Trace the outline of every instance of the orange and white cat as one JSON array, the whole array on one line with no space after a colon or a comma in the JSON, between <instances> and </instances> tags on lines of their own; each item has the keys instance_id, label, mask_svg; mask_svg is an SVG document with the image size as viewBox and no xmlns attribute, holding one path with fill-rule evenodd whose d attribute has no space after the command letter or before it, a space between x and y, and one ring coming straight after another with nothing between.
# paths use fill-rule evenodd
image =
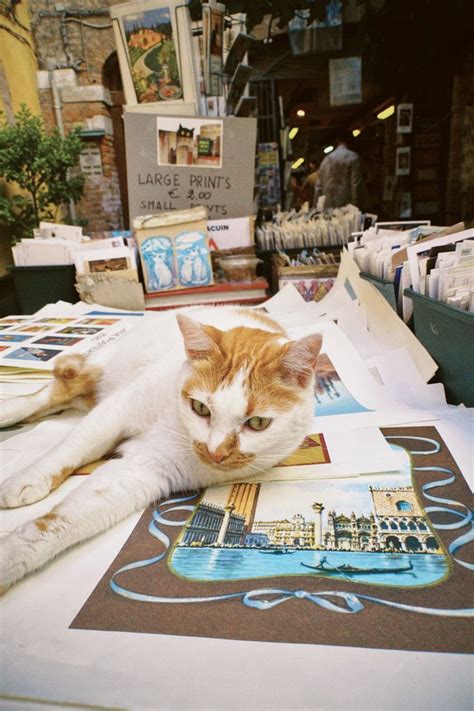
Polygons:
<instances>
[{"instance_id":1,"label":"orange and white cat","mask_svg":"<svg viewBox=\"0 0 474 711\"><path fill-rule=\"evenodd\" d=\"M177 492L235 480L269 469L295 450L308 432L314 408L314 370L322 339L316 334L291 342L280 326L263 312L245 308L215 307L187 309L148 317L117 343L111 344L89 356L64 356L56 364L53 381L36 393L3 401L0 425L4 427L23 420L45 416L72 407L88 412L66 438L33 465L9 477L0 486L0 507L11 508L31 504L47 496L80 467L113 452L115 456L103 464L48 514L29 522L0 539L0 587L4 590L66 549L105 530L156 499Z\"/></svg>"}]
</instances>

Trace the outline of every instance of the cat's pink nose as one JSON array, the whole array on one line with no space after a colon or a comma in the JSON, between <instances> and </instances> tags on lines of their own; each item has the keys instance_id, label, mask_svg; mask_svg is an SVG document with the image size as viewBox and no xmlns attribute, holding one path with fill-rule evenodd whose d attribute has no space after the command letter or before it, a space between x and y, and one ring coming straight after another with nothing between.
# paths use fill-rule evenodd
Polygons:
<instances>
[{"instance_id":1,"label":"cat's pink nose","mask_svg":"<svg viewBox=\"0 0 474 711\"><path fill-rule=\"evenodd\" d=\"M216 463L220 463L225 457L225 453L221 450L220 452L218 447L214 452L208 450L209 457L212 461Z\"/></svg>"}]
</instances>

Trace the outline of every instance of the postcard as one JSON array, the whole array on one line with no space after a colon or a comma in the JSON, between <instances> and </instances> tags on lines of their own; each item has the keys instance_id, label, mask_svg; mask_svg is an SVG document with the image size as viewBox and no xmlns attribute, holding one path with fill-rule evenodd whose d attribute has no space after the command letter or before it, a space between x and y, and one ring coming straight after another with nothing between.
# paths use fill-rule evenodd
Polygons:
<instances>
[{"instance_id":1,"label":"postcard","mask_svg":"<svg viewBox=\"0 0 474 711\"><path fill-rule=\"evenodd\" d=\"M55 327L52 325L39 325L33 322L33 323L27 325L22 327L18 327L17 330L20 332L24 332L35 333L43 331L48 331L53 329Z\"/></svg>"},{"instance_id":2,"label":"postcard","mask_svg":"<svg viewBox=\"0 0 474 711\"><path fill-rule=\"evenodd\" d=\"M39 362L44 362L49 360L60 353L60 351L33 347L23 347L18 350L14 351L8 355L9 358L15 360L29 360Z\"/></svg>"},{"instance_id":3,"label":"postcard","mask_svg":"<svg viewBox=\"0 0 474 711\"><path fill-rule=\"evenodd\" d=\"M0 341L15 342L21 342L29 339L32 336L26 335L15 334L9 333L5 334L1 333L0 336Z\"/></svg>"},{"instance_id":4,"label":"postcard","mask_svg":"<svg viewBox=\"0 0 474 711\"><path fill-rule=\"evenodd\" d=\"M34 344L48 345L55 346L71 346L76 344L83 340L82 338L65 337L55 336L46 336L39 339L33 341Z\"/></svg>"},{"instance_id":5,"label":"postcard","mask_svg":"<svg viewBox=\"0 0 474 711\"><path fill-rule=\"evenodd\" d=\"M57 332L60 334L83 335L93 335L97 333L103 329L99 328L95 328L76 326L70 326L72 327L67 327Z\"/></svg>"}]
</instances>

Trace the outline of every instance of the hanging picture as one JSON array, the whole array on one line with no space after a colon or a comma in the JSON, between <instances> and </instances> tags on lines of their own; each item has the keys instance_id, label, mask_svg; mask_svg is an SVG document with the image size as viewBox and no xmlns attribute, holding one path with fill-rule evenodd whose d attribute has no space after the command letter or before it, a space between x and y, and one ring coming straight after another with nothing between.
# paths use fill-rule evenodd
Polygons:
<instances>
[{"instance_id":1,"label":"hanging picture","mask_svg":"<svg viewBox=\"0 0 474 711\"><path fill-rule=\"evenodd\" d=\"M396 155L396 175L398 176L409 175L411 168L411 149L408 145L403 147L398 147Z\"/></svg>"},{"instance_id":2,"label":"hanging picture","mask_svg":"<svg viewBox=\"0 0 474 711\"><path fill-rule=\"evenodd\" d=\"M209 0L208 4L203 4L203 46L204 58L203 56L205 94L209 96L218 96L222 94L223 50L224 21L225 7L224 5L213 0Z\"/></svg>"},{"instance_id":3,"label":"hanging picture","mask_svg":"<svg viewBox=\"0 0 474 711\"><path fill-rule=\"evenodd\" d=\"M330 106L338 106L352 104L357 104L362 102L361 61L361 57L347 57L329 60Z\"/></svg>"},{"instance_id":4,"label":"hanging picture","mask_svg":"<svg viewBox=\"0 0 474 711\"><path fill-rule=\"evenodd\" d=\"M413 104L398 104L397 109L397 133L412 133L413 117Z\"/></svg>"},{"instance_id":5,"label":"hanging picture","mask_svg":"<svg viewBox=\"0 0 474 711\"><path fill-rule=\"evenodd\" d=\"M111 10L120 67L127 105L143 105L152 104L159 108L171 103L175 112L178 105L197 101L197 81L192 49L191 26L188 7L179 0L146 0L142 2L134 2L113 6Z\"/></svg>"}]
</instances>

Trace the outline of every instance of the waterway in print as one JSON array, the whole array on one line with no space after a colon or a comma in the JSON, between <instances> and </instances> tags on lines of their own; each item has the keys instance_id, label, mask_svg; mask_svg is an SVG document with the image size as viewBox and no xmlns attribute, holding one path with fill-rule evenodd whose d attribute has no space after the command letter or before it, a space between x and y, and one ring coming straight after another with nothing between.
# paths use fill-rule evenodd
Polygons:
<instances>
[{"instance_id":1,"label":"waterway in print","mask_svg":"<svg viewBox=\"0 0 474 711\"><path fill-rule=\"evenodd\" d=\"M323 551L292 549L287 553L274 553L257 549L241 549L202 547L176 547L169 558L169 565L172 571L178 575L189 579L207 581L237 580L263 578L275 576L308 576L316 578L325 577L331 579L400 587L418 587L440 582L448 573L448 562L444 554L414 554L340 551ZM332 571L316 570L304 566L319 566L325 557L324 566ZM342 566L351 566L359 571L346 571Z\"/></svg>"}]
</instances>

